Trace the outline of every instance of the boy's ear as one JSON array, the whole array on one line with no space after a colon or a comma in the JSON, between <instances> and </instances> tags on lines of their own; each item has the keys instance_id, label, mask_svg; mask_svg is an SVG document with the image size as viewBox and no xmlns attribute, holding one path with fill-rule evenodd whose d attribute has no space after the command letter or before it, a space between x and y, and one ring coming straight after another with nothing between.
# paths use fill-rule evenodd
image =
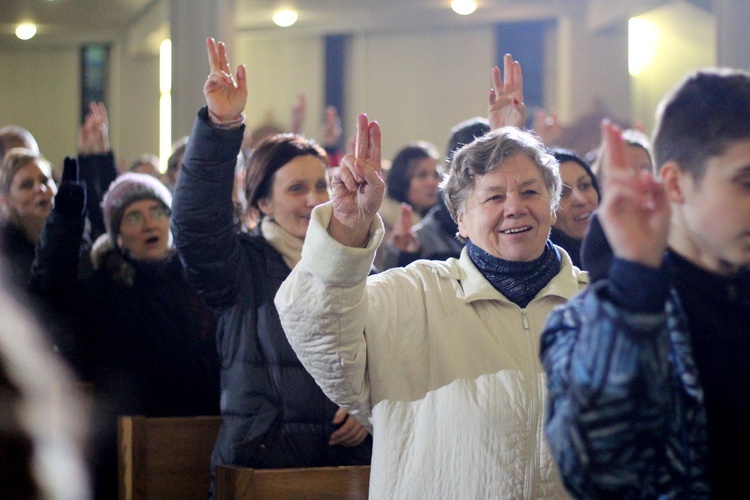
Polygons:
<instances>
[{"instance_id":1,"label":"boy's ear","mask_svg":"<svg viewBox=\"0 0 750 500\"><path fill-rule=\"evenodd\" d=\"M684 184L689 174L684 171L675 161L670 161L661 166L660 172L661 179L669 201L676 203L682 203L685 201L684 190Z\"/></svg>"}]
</instances>

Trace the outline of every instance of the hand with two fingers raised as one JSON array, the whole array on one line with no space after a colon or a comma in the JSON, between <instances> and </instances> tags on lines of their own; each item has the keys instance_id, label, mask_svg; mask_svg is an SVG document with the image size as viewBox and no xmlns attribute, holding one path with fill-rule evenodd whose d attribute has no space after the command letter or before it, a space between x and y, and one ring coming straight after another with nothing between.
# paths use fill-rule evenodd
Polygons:
<instances>
[{"instance_id":1,"label":"hand with two fingers raised","mask_svg":"<svg viewBox=\"0 0 750 500\"><path fill-rule=\"evenodd\" d=\"M629 168L621 129L608 121L604 121L601 126L603 139L603 159L602 166L604 173L603 199L599 211L602 226L615 255L620 258L656 268L661 265L667 244L671 211L670 204L663 186L651 172Z\"/></svg>"},{"instance_id":2,"label":"hand with two fingers raised","mask_svg":"<svg viewBox=\"0 0 750 500\"><path fill-rule=\"evenodd\" d=\"M219 123L230 123L240 118L245 107L247 96L247 89L246 70L244 65L239 66L235 74L232 73L232 69L228 61L225 43L216 41L209 36L206 41L210 72L204 85L203 90L211 117L215 121Z\"/></svg>"},{"instance_id":3,"label":"hand with two fingers raised","mask_svg":"<svg viewBox=\"0 0 750 500\"><path fill-rule=\"evenodd\" d=\"M330 235L344 246L362 247L367 241L371 224L381 206L386 186L381 176L381 132L378 123L374 121L370 122L366 114L360 114L357 119L357 127L354 154L347 154L342 160L341 165L334 173L331 181L333 214L328 230Z\"/></svg>"},{"instance_id":4,"label":"hand with two fingers raised","mask_svg":"<svg viewBox=\"0 0 750 500\"><path fill-rule=\"evenodd\" d=\"M493 87L490 91L488 106L488 120L492 130L506 126L514 126L521 129L525 128L527 117L523 94L523 78L520 63L514 60L511 54L505 54L503 74L506 80L501 79L500 69L496 66L492 68Z\"/></svg>"}]
</instances>

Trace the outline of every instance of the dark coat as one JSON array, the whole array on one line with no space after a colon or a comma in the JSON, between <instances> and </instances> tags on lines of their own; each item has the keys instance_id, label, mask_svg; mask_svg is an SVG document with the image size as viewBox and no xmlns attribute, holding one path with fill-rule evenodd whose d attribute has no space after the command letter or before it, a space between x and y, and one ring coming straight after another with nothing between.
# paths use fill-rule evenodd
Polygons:
<instances>
[{"instance_id":1,"label":"dark coat","mask_svg":"<svg viewBox=\"0 0 750 500\"><path fill-rule=\"evenodd\" d=\"M244 129L220 130L209 126L205 107L199 114L189 141L174 194L172 225L177 248L186 267L188 277L198 292L214 310L219 322L218 345L221 358L222 426L211 464L232 464L263 468L369 464L371 449L369 440L357 447L328 446L327 440L335 428L331 423L338 407L328 399L303 367L286 339L273 300L282 282L290 272L281 255L259 234L238 234L233 227L232 193L235 167Z\"/></svg>"},{"instance_id":2,"label":"dark coat","mask_svg":"<svg viewBox=\"0 0 750 500\"><path fill-rule=\"evenodd\" d=\"M171 416L216 415L219 409L219 366L215 343L216 324L211 311L189 286L176 251L160 262L137 262L112 246L105 235L99 242L106 242L98 251L98 268L85 280L78 276L80 242L85 223L85 214L81 207L76 216L63 213L56 206L48 218L39 245L31 279L32 289L69 312L74 321L63 331L52 329L59 337L55 339L62 353L83 379L94 382L93 416L90 440L92 464L98 498L117 494L117 415Z\"/></svg>"},{"instance_id":3,"label":"dark coat","mask_svg":"<svg viewBox=\"0 0 750 500\"><path fill-rule=\"evenodd\" d=\"M3 260L2 267L2 279L9 285L15 289L20 290L26 290L35 254L35 244L29 240L21 228L8 221L0 223L0 254Z\"/></svg>"}]
</instances>

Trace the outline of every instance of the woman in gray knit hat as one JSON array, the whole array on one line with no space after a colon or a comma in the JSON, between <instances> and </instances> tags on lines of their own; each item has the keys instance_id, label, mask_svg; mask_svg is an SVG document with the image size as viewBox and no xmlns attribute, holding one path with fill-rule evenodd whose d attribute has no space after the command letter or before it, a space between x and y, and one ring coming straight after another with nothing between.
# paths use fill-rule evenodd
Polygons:
<instances>
[{"instance_id":1,"label":"woman in gray knit hat","mask_svg":"<svg viewBox=\"0 0 750 500\"><path fill-rule=\"evenodd\" d=\"M96 240L92 253L93 272L89 278L78 277L80 239L84 231L86 196L96 196L96 191L77 182L75 160L66 160L62 183L39 244L37 261L32 274L32 285L75 318L79 327L57 342L63 354L78 372L81 378L94 383L94 401L88 453L97 498L115 498L117 494L117 417L121 415L170 416L213 415L219 412L219 369L215 338L215 324L212 313L187 283L182 266L173 247L169 224L172 199L168 189L155 178L146 174L126 173L111 183L101 203L106 232Z\"/></svg>"}]
</instances>

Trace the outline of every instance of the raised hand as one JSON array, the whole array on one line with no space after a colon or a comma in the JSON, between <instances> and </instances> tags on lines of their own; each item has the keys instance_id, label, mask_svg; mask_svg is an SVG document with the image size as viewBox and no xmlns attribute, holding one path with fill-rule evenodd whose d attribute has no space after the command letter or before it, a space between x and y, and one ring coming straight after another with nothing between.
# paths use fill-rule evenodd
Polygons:
<instances>
[{"instance_id":1,"label":"raised hand","mask_svg":"<svg viewBox=\"0 0 750 500\"><path fill-rule=\"evenodd\" d=\"M563 134L563 129L559 121L557 114L553 112L551 113L541 108L536 110L532 125L532 128L536 133L542 142L547 147L557 145Z\"/></svg>"},{"instance_id":2,"label":"raised hand","mask_svg":"<svg viewBox=\"0 0 750 500\"><path fill-rule=\"evenodd\" d=\"M294 134L301 134L307 113L307 100L305 91L301 91L298 95L296 100L292 109L292 113L291 132Z\"/></svg>"},{"instance_id":3,"label":"raised hand","mask_svg":"<svg viewBox=\"0 0 750 500\"><path fill-rule=\"evenodd\" d=\"M321 133L321 138L320 142L323 147L337 147L343 132L340 118L336 107L328 105L326 109L325 114L325 121Z\"/></svg>"},{"instance_id":4,"label":"raised hand","mask_svg":"<svg viewBox=\"0 0 750 500\"><path fill-rule=\"evenodd\" d=\"M500 128L506 126L513 126L523 129L526 123L527 115L523 95L523 78L520 63L514 60L511 54L505 54L503 72L505 81L501 78L500 69L496 66L492 68L493 88L489 92L488 113L488 120L492 129Z\"/></svg>"},{"instance_id":5,"label":"raised hand","mask_svg":"<svg viewBox=\"0 0 750 500\"><path fill-rule=\"evenodd\" d=\"M357 119L357 124L354 154L347 154L342 160L341 165L333 174L331 183L332 191L333 216L328 229L332 237L341 243L348 246L361 247L367 240L370 225L381 205L385 189L385 185L381 176L381 131L377 122L370 122L365 114L360 114Z\"/></svg>"},{"instance_id":6,"label":"raised hand","mask_svg":"<svg viewBox=\"0 0 750 500\"><path fill-rule=\"evenodd\" d=\"M78 152L82 155L97 155L104 154L110 151L110 145L108 135L108 117L106 109L102 102L89 102L89 110L79 131L78 140Z\"/></svg>"},{"instance_id":7,"label":"raised hand","mask_svg":"<svg viewBox=\"0 0 750 500\"><path fill-rule=\"evenodd\" d=\"M244 65L240 65L234 76L226 54L226 45L222 42L218 42L209 37L206 41L210 72L203 88L204 94L209 111L214 119L220 122L230 122L239 118L245 107L247 96L247 90L246 71Z\"/></svg>"},{"instance_id":8,"label":"raised hand","mask_svg":"<svg viewBox=\"0 0 750 500\"><path fill-rule=\"evenodd\" d=\"M602 166L604 173L603 199L599 209L602 226L615 255L620 258L653 267L660 267L667 244L671 209L663 185L655 179L651 172L635 169L628 166L624 142L619 127L606 120L601 125L603 141Z\"/></svg>"},{"instance_id":9,"label":"raised hand","mask_svg":"<svg viewBox=\"0 0 750 500\"><path fill-rule=\"evenodd\" d=\"M420 247L419 241L412 229L413 223L413 210L408 204L402 203L399 208L399 215L391 233L389 243L401 252L410 253L415 253L419 251Z\"/></svg>"}]
</instances>

